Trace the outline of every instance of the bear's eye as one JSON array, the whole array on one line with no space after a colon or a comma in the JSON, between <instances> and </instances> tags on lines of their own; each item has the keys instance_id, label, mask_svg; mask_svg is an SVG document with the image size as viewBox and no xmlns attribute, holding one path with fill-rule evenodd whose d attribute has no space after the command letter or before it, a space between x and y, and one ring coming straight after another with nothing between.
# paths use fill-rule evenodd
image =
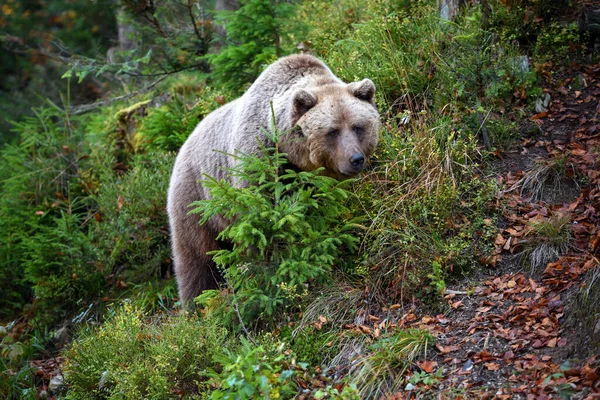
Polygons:
<instances>
[{"instance_id":1,"label":"bear's eye","mask_svg":"<svg viewBox=\"0 0 600 400\"><path fill-rule=\"evenodd\" d=\"M365 132L365 128L361 126L353 126L353 130L356 134L358 136L362 136Z\"/></svg>"},{"instance_id":2,"label":"bear's eye","mask_svg":"<svg viewBox=\"0 0 600 400\"><path fill-rule=\"evenodd\" d=\"M334 137L338 136L339 132L339 130L332 128L328 130L327 135L330 137Z\"/></svg>"}]
</instances>

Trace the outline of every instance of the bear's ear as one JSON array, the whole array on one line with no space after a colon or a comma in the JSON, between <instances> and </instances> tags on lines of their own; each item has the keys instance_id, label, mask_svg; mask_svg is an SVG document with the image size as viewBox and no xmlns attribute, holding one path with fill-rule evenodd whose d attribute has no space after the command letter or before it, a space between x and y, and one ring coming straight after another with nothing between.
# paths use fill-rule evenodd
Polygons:
<instances>
[{"instance_id":1,"label":"bear's ear","mask_svg":"<svg viewBox=\"0 0 600 400\"><path fill-rule=\"evenodd\" d=\"M359 82L354 82L349 84L349 91L356 97L361 100L372 102L375 91L375 86L373 82L369 79L364 79Z\"/></svg>"},{"instance_id":2,"label":"bear's ear","mask_svg":"<svg viewBox=\"0 0 600 400\"><path fill-rule=\"evenodd\" d=\"M292 126L309 110L317 104L317 99L314 95L303 89L300 89L295 93L293 98L292 117Z\"/></svg>"}]
</instances>

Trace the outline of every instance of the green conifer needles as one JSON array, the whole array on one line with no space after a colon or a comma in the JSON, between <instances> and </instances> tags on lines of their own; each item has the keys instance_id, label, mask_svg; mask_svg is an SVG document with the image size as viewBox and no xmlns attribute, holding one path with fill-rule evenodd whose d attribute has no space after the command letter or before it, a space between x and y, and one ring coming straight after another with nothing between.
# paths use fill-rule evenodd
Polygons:
<instances>
[{"instance_id":1,"label":"green conifer needles","mask_svg":"<svg viewBox=\"0 0 600 400\"><path fill-rule=\"evenodd\" d=\"M260 156L239 153L231 155L237 162L237 167L229 171L231 180L217 180L209 176L203 183L211 191L211 199L194 202L192 212L201 214L201 224L218 215L230 220L230 225L218 235L218 239L230 242L232 248L213 251L214 262L225 271L226 281L235 292L243 319L274 315L275 307L288 305L288 300L305 294L308 281L322 282L326 280L329 272L344 250L353 250L358 240L349 230L354 226L345 203L349 195L343 187L344 183L319 174L320 170L312 172L298 172L286 168L286 155L278 151L279 134L275 133L269 137L275 143L274 147L263 147ZM231 182L244 182L241 186Z\"/></svg>"}]
</instances>

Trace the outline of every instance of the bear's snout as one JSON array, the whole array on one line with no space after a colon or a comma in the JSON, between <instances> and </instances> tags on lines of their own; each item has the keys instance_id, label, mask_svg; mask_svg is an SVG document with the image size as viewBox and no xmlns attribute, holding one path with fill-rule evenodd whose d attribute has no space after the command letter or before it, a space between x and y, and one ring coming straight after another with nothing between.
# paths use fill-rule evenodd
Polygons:
<instances>
[{"instance_id":1,"label":"bear's snout","mask_svg":"<svg viewBox=\"0 0 600 400\"><path fill-rule=\"evenodd\" d=\"M357 171L361 171L363 169L365 157L362 153L354 153L350 158L350 162L353 168L357 170Z\"/></svg>"},{"instance_id":2,"label":"bear's snout","mask_svg":"<svg viewBox=\"0 0 600 400\"><path fill-rule=\"evenodd\" d=\"M337 170L340 173L338 179L346 179L357 175L364 169L365 165L366 156L360 151L355 151L350 153L350 156L347 155L340 157Z\"/></svg>"}]
</instances>

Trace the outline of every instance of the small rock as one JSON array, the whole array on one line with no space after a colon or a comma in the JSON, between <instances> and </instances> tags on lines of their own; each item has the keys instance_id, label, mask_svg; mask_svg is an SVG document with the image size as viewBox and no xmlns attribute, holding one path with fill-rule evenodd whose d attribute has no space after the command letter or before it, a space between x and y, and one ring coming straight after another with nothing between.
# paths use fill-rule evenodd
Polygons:
<instances>
[{"instance_id":1,"label":"small rock","mask_svg":"<svg viewBox=\"0 0 600 400\"><path fill-rule=\"evenodd\" d=\"M521 56L516 58L516 60L515 64L517 68L520 72L525 73L529 71L529 64L528 57L526 56Z\"/></svg>"},{"instance_id":2,"label":"small rock","mask_svg":"<svg viewBox=\"0 0 600 400\"><path fill-rule=\"evenodd\" d=\"M64 379L62 375L58 374L51 379L49 385L48 384L48 389L51 393L55 393L59 392L63 389L64 385Z\"/></svg>"},{"instance_id":3,"label":"small rock","mask_svg":"<svg viewBox=\"0 0 600 400\"><path fill-rule=\"evenodd\" d=\"M108 378L109 372L108 370L107 370L102 373L102 374L98 385L99 389L103 389L106 384Z\"/></svg>"},{"instance_id":4,"label":"small rock","mask_svg":"<svg viewBox=\"0 0 600 400\"><path fill-rule=\"evenodd\" d=\"M537 113L539 113L547 111L550 103L551 98L549 93L545 93L543 97L541 98L536 99L535 105L535 109Z\"/></svg>"},{"instance_id":5,"label":"small rock","mask_svg":"<svg viewBox=\"0 0 600 400\"><path fill-rule=\"evenodd\" d=\"M67 344L69 340L69 332L67 326L64 326L56 331L54 335L54 339L57 347L60 348Z\"/></svg>"},{"instance_id":6,"label":"small rock","mask_svg":"<svg viewBox=\"0 0 600 400\"><path fill-rule=\"evenodd\" d=\"M461 372L465 373L471 371L473 368L473 362L469 359L467 359L467 360L463 366L461 370Z\"/></svg>"},{"instance_id":7,"label":"small rock","mask_svg":"<svg viewBox=\"0 0 600 400\"><path fill-rule=\"evenodd\" d=\"M600 320L596 323L594 331L594 335L600 335Z\"/></svg>"}]
</instances>

